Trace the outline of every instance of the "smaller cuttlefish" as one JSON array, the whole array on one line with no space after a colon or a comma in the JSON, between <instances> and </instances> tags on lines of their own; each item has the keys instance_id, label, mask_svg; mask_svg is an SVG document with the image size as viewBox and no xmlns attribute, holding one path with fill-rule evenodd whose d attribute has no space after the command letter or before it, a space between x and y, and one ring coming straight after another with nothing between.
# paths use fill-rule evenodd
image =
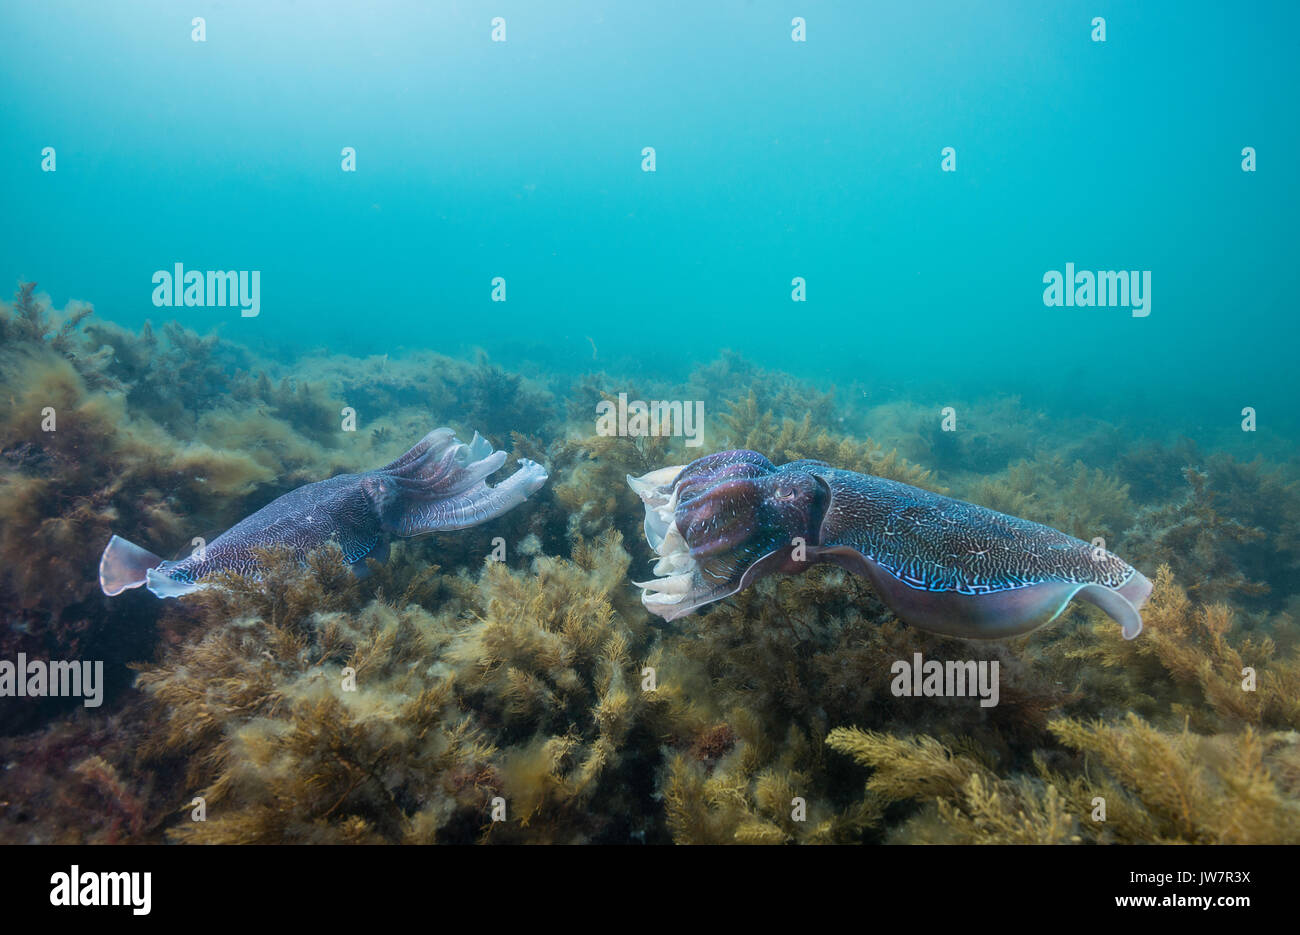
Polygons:
<instances>
[{"instance_id":1,"label":"smaller cuttlefish","mask_svg":"<svg viewBox=\"0 0 1300 935\"><path fill-rule=\"evenodd\" d=\"M204 587L204 578L223 572L257 575L260 568L254 549L289 546L302 561L311 550L334 540L356 572L364 574L366 558L386 561L391 537L407 538L474 526L503 514L537 491L549 477L544 467L530 460L519 459L519 470L492 488L483 480L500 468L508 457L476 433L469 445L459 441L450 428L436 428L402 456L382 468L358 474L345 474L298 488L274 500L184 559L170 562L114 534L100 561L99 578L103 592L111 597L142 585L159 597L178 597Z\"/></svg>"},{"instance_id":2,"label":"smaller cuttlefish","mask_svg":"<svg viewBox=\"0 0 1300 935\"><path fill-rule=\"evenodd\" d=\"M1074 598L1095 604L1118 623L1126 640L1142 632L1141 610L1153 587L1140 572L1104 549L1042 525L891 480L834 468L820 461L800 460L777 467L758 451L736 450L706 456L687 465L664 468L627 481L645 504L644 534L656 554L655 579L640 583L643 606L668 622L748 587L768 573L802 571L816 563L832 563L869 579L885 604L903 621L926 631L963 638L994 639L1024 634L1055 619Z\"/></svg>"}]
</instances>

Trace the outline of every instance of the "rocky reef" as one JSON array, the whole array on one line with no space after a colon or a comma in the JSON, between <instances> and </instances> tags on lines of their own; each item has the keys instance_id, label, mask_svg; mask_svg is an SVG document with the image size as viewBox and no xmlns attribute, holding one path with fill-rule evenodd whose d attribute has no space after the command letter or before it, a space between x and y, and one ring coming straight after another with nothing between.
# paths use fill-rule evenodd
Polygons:
<instances>
[{"instance_id":1,"label":"rocky reef","mask_svg":"<svg viewBox=\"0 0 1300 935\"><path fill-rule=\"evenodd\" d=\"M103 659L106 702L93 710L72 699L0 702L0 842L971 843L1300 843L1300 465L1283 450L1243 461L1188 438L1120 435L1114 426L1062 423L1006 398L960 402L969 431L940 432L938 407L817 387L726 354L676 382L602 374L521 375L484 358L467 362L424 352L401 358L309 357L286 363L176 324L130 332L75 304L58 312L27 283L0 315L0 551L0 657ZM831 566L773 579L665 628L644 611L631 584L652 556L641 535L642 509L623 478L727 447L752 447L779 461L810 457L949 493L1090 539L1099 537L1155 581L1142 636L1129 642L1095 609L1073 605L1051 626L1011 641L973 643L923 634L896 621L863 581ZM264 581L234 578L180 601L103 597L94 578L99 554L112 531L166 555L304 482L385 462L441 423L548 465L552 481L524 507L480 528L395 544L390 561L358 579L330 547L301 562L268 552ZM596 435L594 406L620 392L642 399L705 399L709 418L705 448L687 448L683 438ZM915 656L999 665L1000 701L896 695L890 667Z\"/></svg>"}]
</instances>

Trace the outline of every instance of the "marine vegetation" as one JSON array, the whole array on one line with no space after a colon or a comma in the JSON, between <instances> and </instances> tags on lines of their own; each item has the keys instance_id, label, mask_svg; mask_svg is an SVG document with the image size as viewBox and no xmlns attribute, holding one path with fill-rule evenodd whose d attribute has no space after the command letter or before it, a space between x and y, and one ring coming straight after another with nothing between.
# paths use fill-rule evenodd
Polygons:
<instances>
[{"instance_id":1,"label":"marine vegetation","mask_svg":"<svg viewBox=\"0 0 1300 935\"><path fill-rule=\"evenodd\" d=\"M1122 456L1114 456L1117 427L1054 418L1007 397L960 401L956 433L935 430L939 409L884 386L824 387L727 355L688 374L522 374L505 362L465 361L424 350L365 359L341 354L287 360L173 323L129 331L74 303L60 311L26 283L0 315L0 602L0 657L103 659L108 681L105 704L92 710L71 699L0 699L0 842L75 842L1130 843L1300 842L1300 484L1300 464L1282 447L1236 459L1210 438L1189 440L1133 423ZM1130 640L1098 608L1071 602L1051 626L1007 639L972 641L919 630L867 579L833 563L766 578L668 622L646 611L633 584L664 558L645 543L646 510L625 479L741 447L778 462L819 459L869 485L889 480L994 508L1104 547L1153 576L1140 637ZM155 601L135 590L110 599L97 586L100 552L115 533L155 551L224 529L301 485L391 462L431 424L482 431L505 465L545 464L552 479L522 507L460 532L394 541L386 564L364 555L354 571L336 540L305 549L249 546L256 569L221 568L182 601ZM702 448L678 436L622 437L596 434L594 407L624 391L637 399L702 399L707 417ZM997 668L998 700L899 692L896 669L919 658Z\"/></svg>"},{"instance_id":2,"label":"marine vegetation","mask_svg":"<svg viewBox=\"0 0 1300 935\"><path fill-rule=\"evenodd\" d=\"M620 755L647 706L635 670L638 635L609 600L628 561L615 535L595 545L576 544L574 561L539 557L529 573L490 563L474 578L425 571L388 599L381 586L368 600L335 549L318 552L307 570L289 556L264 555L272 591L238 580L232 589L203 591L195 631L202 636L142 671L139 683L159 718L142 751L145 759L185 761L185 794L205 799L208 821L181 821L169 832L173 838L206 842L512 840L586 840L625 836L638 828L607 826L614 815L636 815L618 803L636 783L632 764ZM489 814L495 797L503 797L508 821L493 823Z\"/></svg>"}]
</instances>

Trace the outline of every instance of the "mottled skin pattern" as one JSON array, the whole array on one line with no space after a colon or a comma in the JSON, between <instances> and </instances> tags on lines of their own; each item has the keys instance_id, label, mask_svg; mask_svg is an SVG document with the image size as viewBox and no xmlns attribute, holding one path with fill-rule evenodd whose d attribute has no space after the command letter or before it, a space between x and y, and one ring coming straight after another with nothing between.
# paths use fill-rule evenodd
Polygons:
<instances>
[{"instance_id":1,"label":"mottled skin pattern","mask_svg":"<svg viewBox=\"0 0 1300 935\"><path fill-rule=\"evenodd\" d=\"M1141 632L1139 610L1151 587L1141 574L1113 554L1051 528L888 479L837 469L818 461L797 461L778 467L756 451L730 451L704 457L683 468L667 468L628 481L645 502L647 539L657 554L656 579L641 583L644 605L669 621L744 588L768 573L799 571L819 562L831 562L870 579L885 602L904 620L923 629L968 638L994 638L1024 633L1056 617L1074 596L1098 605L1120 623L1128 639Z\"/></svg>"},{"instance_id":2,"label":"mottled skin pattern","mask_svg":"<svg viewBox=\"0 0 1300 935\"><path fill-rule=\"evenodd\" d=\"M256 576L259 572L258 549L288 546L301 561L312 550L334 541L357 571L363 573L365 558L385 559L390 537L411 537L477 525L503 513L522 502L548 479L543 467L523 458L516 473L493 488L483 480L501 467L507 457L476 434L470 445L459 442L450 429L442 428L430 433L401 457L382 468L358 474L346 474L300 487L278 498L180 561L166 561L114 535L101 559L100 580L105 594L114 595L145 584L156 596L178 596L188 592L219 571Z\"/></svg>"},{"instance_id":3,"label":"mottled skin pattern","mask_svg":"<svg viewBox=\"0 0 1300 935\"><path fill-rule=\"evenodd\" d=\"M337 542L347 563L358 563L369 555L386 539L387 531L364 486L365 474L345 474L295 489L242 520L202 549L179 561L163 563L158 570L176 582L193 583L219 571L253 575L259 567L253 549L269 547L290 547L301 560L307 553L332 541Z\"/></svg>"},{"instance_id":4,"label":"mottled skin pattern","mask_svg":"<svg viewBox=\"0 0 1300 935\"><path fill-rule=\"evenodd\" d=\"M804 468L810 462L794 462L779 470L808 470L827 481L835 492L836 510L825 518L819 544L847 546L871 558L911 587L931 591L982 594L1038 584L1048 580L1098 584L1114 588L1125 583L1134 570L1117 557L1052 528L887 479L819 466Z\"/></svg>"}]
</instances>

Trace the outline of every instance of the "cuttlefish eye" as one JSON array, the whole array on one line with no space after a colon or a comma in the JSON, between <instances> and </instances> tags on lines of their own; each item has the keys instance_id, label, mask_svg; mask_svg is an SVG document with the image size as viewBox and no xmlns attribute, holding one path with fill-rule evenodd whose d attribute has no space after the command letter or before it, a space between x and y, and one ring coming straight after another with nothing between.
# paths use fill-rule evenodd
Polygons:
<instances>
[{"instance_id":1,"label":"cuttlefish eye","mask_svg":"<svg viewBox=\"0 0 1300 935\"><path fill-rule=\"evenodd\" d=\"M792 500L795 496L795 489L791 486L785 485L777 486L774 492L775 499L780 500Z\"/></svg>"}]
</instances>

